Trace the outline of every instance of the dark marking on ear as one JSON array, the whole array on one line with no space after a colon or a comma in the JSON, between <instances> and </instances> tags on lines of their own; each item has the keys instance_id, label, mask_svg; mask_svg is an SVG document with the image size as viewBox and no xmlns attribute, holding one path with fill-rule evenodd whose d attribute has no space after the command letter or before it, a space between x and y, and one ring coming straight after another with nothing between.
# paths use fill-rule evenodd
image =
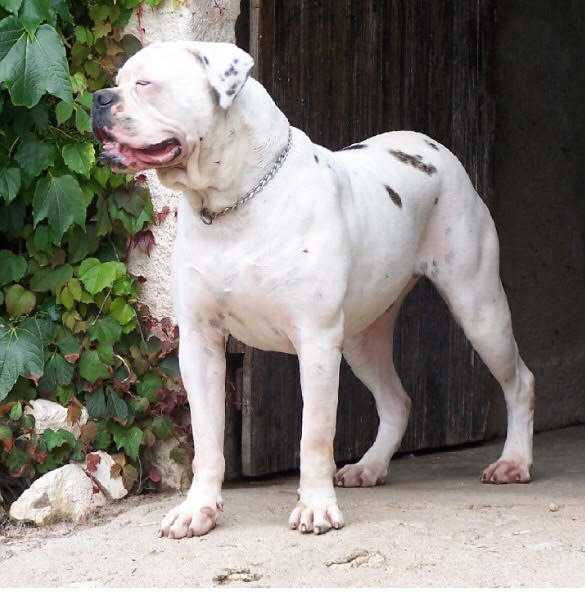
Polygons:
<instances>
[{"instance_id":1,"label":"dark marking on ear","mask_svg":"<svg viewBox=\"0 0 585 594\"><path fill-rule=\"evenodd\" d=\"M317 155L314 155L314 159L316 163L319 163L319 159L318 159Z\"/></svg>"},{"instance_id":2,"label":"dark marking on ear","mask_svg":"<svg viewBox=\"0 0 585 594\"><path fill-rule=\"evenodd\" d=\"M209 65L209 61L207 57L204 55L202 56L201 57L201 58L205 65Z\"/></svg>"},{"instance_id":3,"label":"dark marking on ear","mask_svg":"<svg viewBox=\"0 0 585 594\"><path fill-rule=\"evenodd\" d=\"M341 151L348 150L355 150L360 149L367 148L367 145L363 143L357 143L342 148Z\"/></svg>"},{"instance_id":4,"label":"dark marking on ear","mask_svg":"<svg viewBox=\"0 0 585 594\"><path fill-rule=\"evenodd\" d=\"M419 155L414 156L395 149L389 149L390 154L403 163L411 166L428 175L432 175L437 172L436 167L431 164L424 163Z\"/></svg>"},{"instance_id":5,"label":"dark marking on ear","mask_svg":"<svg viewBox=\"0 0 585 594\"><path fill-rule=\"evenodd\" d=\"M238 83L233 83L230 87L226 92L226 95L231 96L235 95L238 85Z\"/></svg>"},{"instance_id":6,"label":"dark marking on ear","mask_svg":"<svg viewBox=\"0 0 585 594\"><path fill-rule=\"evenodd\" d=\"M426 144L427 144L434 149L434 150L439 151L439 150L438 146L434 143L430 141L425 139Z\"/></svg>"},{"instance_id":7,"label":"dark marking on ear","mask_svg":"<svg viewBox=\"0 0 585 594\"><path fill-rule=\"evenodd\" d=\"M398 193L391 188L390 186L386 185L384 186L389 196L394 203L396 205L400 208L402 208L402 201Z\"/></svg>"},{"instance_id":8,"label":"dark marking on ear","mask_svg":"<svg viewBox=\"0 0 585 594\"><path fill-rule=\"evenodd\" d=\"M237 75L237 73L238 73L233 64L232 64L224 73L226 77L231 76Z\"/></svg>"},{"instance_id":9,"label":"dark marking on ear","mask_svg":"<svg viewBox=\"0 0 585 594\"><path fill-rule=\"evenodd\" d=\"M434 205L437 205L439 201L439 199L437 196L434 201Z\"/></svg>"}]
</instances>

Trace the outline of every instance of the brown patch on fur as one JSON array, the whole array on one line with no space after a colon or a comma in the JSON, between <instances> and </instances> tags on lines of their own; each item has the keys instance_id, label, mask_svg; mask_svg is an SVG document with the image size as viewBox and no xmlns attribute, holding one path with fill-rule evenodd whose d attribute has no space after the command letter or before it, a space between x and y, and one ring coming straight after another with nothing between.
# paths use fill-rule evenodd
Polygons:
<instances>
[{"instance_id":1,"label":"brown patch on fur","mask_svg":"<svg viewBox=\"0 0 585 594\"><path fill-rule=\"evenodd\" d=\"M437 171L435 167L431 164L424 163L419 155L414 156L399 150L390 149L389 153L403 163L411 166L428 175L433 175Z\"/></svg>"}]
</instances>

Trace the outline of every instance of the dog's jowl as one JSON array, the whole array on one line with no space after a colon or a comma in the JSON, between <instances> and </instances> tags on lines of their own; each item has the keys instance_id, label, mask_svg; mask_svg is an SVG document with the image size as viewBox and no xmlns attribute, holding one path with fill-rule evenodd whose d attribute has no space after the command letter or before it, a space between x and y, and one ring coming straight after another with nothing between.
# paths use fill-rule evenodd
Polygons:
<instances>
[{"instance_id":1,"label":"dog's jowl","mask_svg":"<svg viewBox=\"0 0 585 594\"><path fill-rule=\"evenodd\" d=\"M291 528L319 534L344 525L333 486L354 487L373 486L385 482L390 461L407 425L410 401L394 369L391 336L401 303L420 276L427 276L438 289L471 342L502 387L508 410L508 434L501 457L485 469L482 480L494 483L529 482L532 462L533 376L521 359L513 336L509 307L500 281L498 239L492 218L457 158L445 147L421 134L406 131L384 133L335 152L314 144L302 131L292 127L261 85L248 75L254 63L249 55L232 44L173 42L153 44L134 55L118 73L117 87L94 94L93 129L103 144L103 159L116 169L135 172L155 167L163 184L183 192L178 208L178 227L173 259L173 292L180 331L179 357L183 381L189 396L195 445L194 480L185 500L162 519L161 535L177 538L205 534L214 527L222 507L225 347L228 334L256 348L299 355L303 405L299 499L288 520ZM336 472L333 450L341 355L375 396L380 421L377 438L361 460Z\"/></svg>"}]
</instances>

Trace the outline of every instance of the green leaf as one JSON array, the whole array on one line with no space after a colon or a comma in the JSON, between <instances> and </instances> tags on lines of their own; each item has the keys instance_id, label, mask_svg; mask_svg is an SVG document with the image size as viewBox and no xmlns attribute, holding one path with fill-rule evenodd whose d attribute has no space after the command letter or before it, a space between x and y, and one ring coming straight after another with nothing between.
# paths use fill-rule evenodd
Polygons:
<instances>
[{"instance_id":1,"label":"green leaf","mask_svg":"<svg viewBox=\"0 0 585 594\"><path fill-rule=\"evenodd\" d=\"M69 168L75 172L83 175L89 177L91 169L95 163L95 152L93 144L89 142L83 143L66 144L62 150L62 155L65 163Z\"/></svg>"},{"instance_id":2,"label":"green leaf","mask_svg":"<svg viewBox=\"0 0 585 594\"><path fill-rule=\"evenodd\" d=\"M9 427L5 425L0 425L0 440L5 440L10 439L13 437L13 433L10 427Z\"/></svg>"},{"instance_id":3,"label":"green leaf","mask_svg":"<svg viewBox=\"0 0 585 594\"><path fill-rule=\"evenodd\" d=\"M42 435L43 441L44 441L49 452L66 444L74 448L76 447L77 441L74 435L68 431L63 429L54 430L50 429L46 429Z\"/></svg>"},{"instance_id":4,"label":"green leaf","mask_svg":"<svg viewBox=\"0 0 585 594\"><path fill-rule=\"evenodd\" d=\"M155 372L149 371L140 379L137 385L137 392L139 396L146 397L151 402L156 402L158 391L163 385L162 379Z\"/></svg>"},{"instance_id":5,"label":"green leaf","mask_svg":"<svg viewBox=\"0 0 585 594\"><path fill-rule=\"evenodd\" d=\"M171 436L172 432L172 424L169 418L160 416L155 418L151 423L150 428L154 433L158 439L162 440L166 440Z\"/></svg>"},{"instance_id":6,"label":"green leaf","mask_svg":"<svg viewBox=\"0 0 585 594\"><path fill-rule=\"evenodd\" d=\"M4 399L16 382L19 376L33 377L36 381L42 376L44 368L44 354L46 344L53 330L53 325L47 320L32 318L28 318L16 326L10 326L0 319L0 401Z\"/></svg>"},{"instance_id":7,"label":"green leaf","mask_svg":"<svg viewBox=\"0 0 585 594\"><path fill-rule=\"evenodd\" d=\"M90 224L86 226L85 231L76 226L69 229L66 239L68 242L68 260L72 263L77 263L86 258L88 254L94 253L99 248L99 240L97 236L97 229L95 224Z\"/></svg>"},{"instance_id":8,"label":"green leaf","mask_svg":"<svg viewBox=\"0 0 585 594\"><path fill-rule=\"evenodd\" d=\"M57 341L57 345L60 351L64 356L66 360L73 361L77 360L81 351L81 347L79 339L72 334L67 333Z\"/></svg>"},{"instance_id":9,"label":"green leaf","mask_svg":"<svg viewBox=\"0 0 585 594\"><path fill-rule=\"evenodd\" d=\"M58 125L61 125L66 122L70 118L73 113L74 106L73 103L66 102L61 100L57 105L55 109L56 116Z\"/></svg>"},{"instance_id":10,"label":"green leaf","mask_svg":"<svg viewBox=\"0 0 585 594\"><path fill-rule=\"evenodd\" d=\"M0 0L0 6L4 8L8 11L14 14L16 14L21 6L22 0Z\"/></svg>"},{"instance_id":11,"label":"green leaf","mask_svg":"<svg viewBox=\"0 0 585 594\"><path fill-rule=\"evenodd\" d=\"M20 20L27 32L32 36L34 35L39 25L44 21L48 21L51 17L49 0L22 0L22 5L20 13Z\"/></svg>"},{"instance_id":12,"label":"green leaf","mask_svg":"<svg viewBox=\"0 0 585 594\"><path fill-rule=\"evenodd\" d=\"M53 27L47 24L42 24L37 30L33 37L24 32L11 48L0 64L0 80L5 82L14 105L22 105L30 108L37 104L43 94L47 92L67 102L71 102L73 98L68 66L64 46L58 34Z\"/></svg>"},{"instance_id":13,"label":"green leaf","mask_svg":"<svg viewBox=\"0 0 585 594\"><path fill-rule=\"evenodd\" d=\"M119 397L115 391L108 387L106 390L107 396L107 408L109 416L118 418L122 421L126 421L129 415L129 410L126 401Z\"/></svg>"},{"instance_id":14,"label":"green leaf","mask_svg":"<svg viewBox=\"0 0 585 594\"><path fill-rule=\"evenodd\" d=\"M106 288L111 288L115 280L126 273L126 268L123 263L114 261L101 263L97 258L89 258L80 263L78 276L88 292L94 295Z\"/></svg>"},{"instance_id":15,"label":"green leaf","mask_svg":"<svg viewBox=\"0 0 585 594\"><path fill-rule=\"evenodd\" d=\"M135 310L121 297L116 297L112 302L110 309L110 315L121 324L125 325L132 321L136 315Z\"/></svg>"},{"instance_id":16,"label":"green leaf","mask_svg":"<svg viewBox=\"0 0 585 594\"><path fill-rule=\"evenodd\" d=\"M103 390L101 388L85 397L85 403L89 417L95 419L107 418L107 408L105 396Z\"/></svg>"},{"instance_id":17,"label":"green leaf","mask_svg":"<svg viewBox=\"0 0 585 594\"><path fill-rule=\"evenodd\" d=\"M56 237L60 241L64 233L72 224L76 223L83 228L85 223L86 209L86 204L83 193L76 179L69 175L65 175L58 177L51 176L43 178L37 183L33 199L34 225L47 217L50 226Z\"/></svg>"},{"instance_id":18,"label":"green leaf","mask_svg":"<svg viewBox=\"0 0 585 594\"><path fill-rule=\"evenodd\" d=\"M133 460L137 460L141 443L142 445L143 433L142 431L138 426L124 427L113 422L108 424L112 434L115 443L118 449L123 449L128 456Z\"/></svg>"},{"instance_id":19,"label":"green leaf","mask_svg":"<svg viewBox=\"0 0 585 594\"><path fill-rule=\"evenodd\" d=\"M37 177L46 169L54 164L54 160L55 154L54 145L39 140L35 137L30 135L23 139L18 148L14 156L15 160L19 163L24 172L30 177Z\"/></svg>"},{"instance_id":20,"label":"green leaf","mask_svg":"<svg viewBox=\"0 0 585 594\"><path fill-rule=\"evenodd\" d=\"M6 465L10 474L17 474L28 461L28 457L26 453L22 450L18 448L13 448L10 453L6 460Z\"/></svg>"},{"instance_id":21,"label":"green leaf","mask_svg":"<svg viewBox=\"0 0 585 594\"><path fill-rule=\"evenodd\" d=\"M0 21L0 61L3 60L13 46L22 34L23 30L21 25L15 16L10 16Z\"/></svg>"},{"instance_id":22,"label":"green leaf","mask_svg":"<svg viewBox=\"0 0 585 594\"><path fill-rule=\"evenodd\" d=\"M64 285L73 276L73 267L69 264L64 264L64 265L51 269L42 268L33 274L30 281L30 288L34 291L38 292L51 291L55 291Z\"/></svg>"},{"instance_id":23,"label":"green leaf","mask_svg":"<svg viewBox=\"0 0 585 594\"><path fill-rule=\"evenodd\" d=\"M110 317L107 316L97 321L90 328L88 333L91 340L99 342L101 344L108 345L112 345L120 339L122 333L122 329L116 321Z\"/></svg>"},{"instance_id":24,"label":"green leaf","mask_svg":"<svg viewBox=\"0 0 585 594\"><path fill-rule=\"evenodd\" d=\"M36 305L36 298L33 292L27 290L22 286L18 284L15 284L6 289L5 300L5 307L11 317L16 317L29 314L33 311Z\"/></svg>"},{"instance_id":25,"label":"green leaf","mask_svg":"<svg viewBox=\"0 0 585 594\"><path fill-rule=\"evenodd\" d=\"M0 168L0 196L4 197L6 204L10 203L17 195L21 184L21 179L20 170L15 167L5 167Z\"/></svg>"},{"instance_id":26,"label":"green leaf","mask_svg":"<svg viewBox=\"0 0 585 594\"><path fill-rule=\"evenodd\" d=\"M78 131L82 133L88 133L92 131L91 119L88 113L81 107L75 106L75 125Z\"/></svg>"},{"instance_id":27,"label":"green leaf","mask_svg":"<svg viewBox=\"0 0 585 594\"><path fill-rule=\"evenodd\" d=\"M51 395L55 393L59 386L64 386L70 384L73 378L74 366L69 363L58 353L52 353L49 359L46 363L44 373L39 383L39 389L44 393Z\"/></svg>"},{"instance_id":28,"label":"green leaf","mask_svg":"<svg viewBox=\"0 0 585 594\"><path fill-rule=\"evenodd\" d=\"M14 421L18 421L22 416L23 412L22 403L20 402L16 402L12 407L10 411L9 416L10 420Z\"/></svg>"},{"instance_id":29,"label":"green leaf","mask_svg":"<svg viewBox=\"0 0 585 594\"><path fill-rule=\"evenodd\" d=\"M0 250L0 287L10 283L18 281L26 274L27 266L26 259L22 256L16 255L8 250Z\"/></svg>"},{"instance_id":30,"label":"green leaf","mask_svg":"<svg viewBox=\"0 0 585 594\"><path fill-rule=\"evenodd\" d=\"M98 431L94 440L93 441L93 447L97 450L107 450L110 446L112 441L111 434L108 430L103 429Z\"/></svg>"},{"instance_id":31,"label":"green leaf","mask_svg":"<svg viewBox=\"0 0 585 594\"><path fill-rule=\"evenodd\" d=\"M79 373L82 378L93 384L99 379L106 379L110 377L111 373L110 369L101 360L97 351L93 350L86 350L81 355L79 362Z\"/></svg>"}]
</instances>

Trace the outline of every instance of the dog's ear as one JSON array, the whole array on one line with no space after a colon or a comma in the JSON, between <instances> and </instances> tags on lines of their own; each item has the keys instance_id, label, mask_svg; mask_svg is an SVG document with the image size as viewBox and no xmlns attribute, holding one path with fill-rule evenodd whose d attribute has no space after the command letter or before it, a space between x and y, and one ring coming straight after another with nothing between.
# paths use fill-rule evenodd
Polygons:
<instances>
[{"instance_id":1,"label":"dog's ear","mask_svg":"<svg viewBox=\"0 0 585 594\"><path fill-rule=\"evenodd\" d=\"M235 45L230 43L196 42L187 42L187 47L202 64L205 70L210 84L217 94L220 106L224 109L229 108L247 80L254 63L250 55Z\"/></svg>"}]
</instances>

